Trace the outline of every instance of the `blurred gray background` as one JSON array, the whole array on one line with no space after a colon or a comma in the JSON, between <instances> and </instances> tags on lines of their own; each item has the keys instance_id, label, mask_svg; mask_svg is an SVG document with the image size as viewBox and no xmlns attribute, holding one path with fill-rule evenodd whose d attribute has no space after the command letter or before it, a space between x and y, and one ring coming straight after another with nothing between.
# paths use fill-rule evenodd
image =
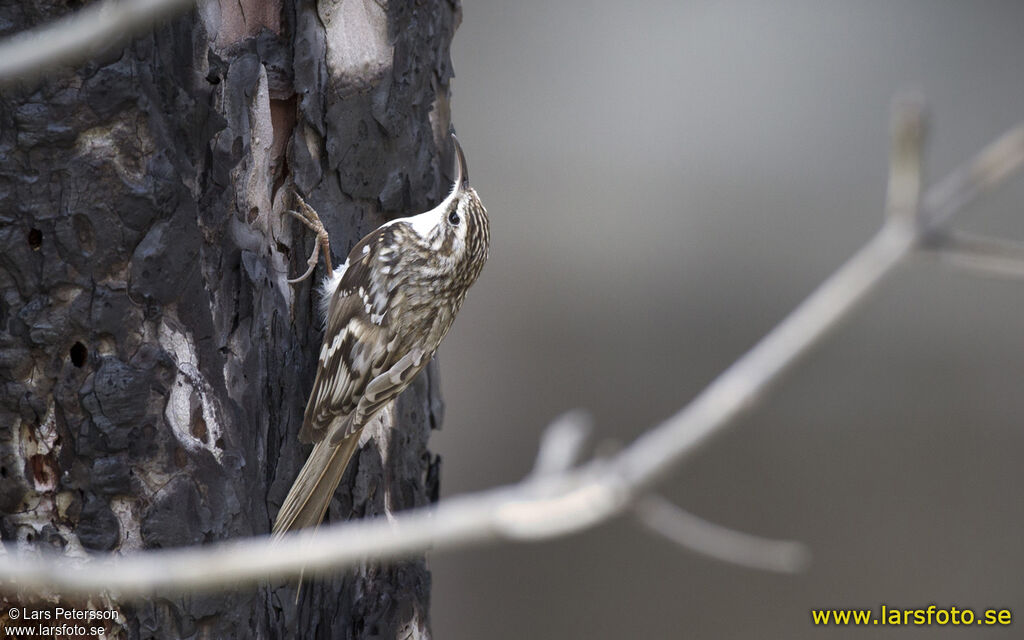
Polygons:
<instances>
[{"instance_id":1,"label":"blurred gray background","mask_svg":"<svg viewBox=\"0 0 1024 640\"><path fill-rule=\"evenodd\" d=\"M433 445L444 457L442 489L447 496L516 481L530 469L542 428L564 410L582 406L594 414L597 440L624 443L679 408L778 321L878 229L883 210L890 99L905 88L925 93L932 117L926 169L931 182L1024 117L1024 2L617 2L464 0L464 21L455 38L453 119L467 152L472 180L492 216L492 258L439 354L448 416ZM504 545L432 554L434 633L441 639L622 638L1015 637L1024 620L1007 629L817 629L810 622L811 607L1009 607L1024 616L1024 461L1024 282L978 279L920 258L899 269L876 296L753 413L691 460L661 487L673 501L715 522L761 535L806 541L815 562L804 575L781 576L732 567L688 554L623 519L573 537L537 545ZM960 228L1024 240L1024 180L1018 179L956 220Z\"/></svg>"}]
</instances>

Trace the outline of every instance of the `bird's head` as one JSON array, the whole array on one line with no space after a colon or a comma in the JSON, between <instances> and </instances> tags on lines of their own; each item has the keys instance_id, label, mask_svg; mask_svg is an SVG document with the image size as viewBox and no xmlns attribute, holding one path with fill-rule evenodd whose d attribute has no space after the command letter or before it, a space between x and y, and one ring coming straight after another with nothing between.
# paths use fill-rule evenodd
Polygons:
<instances>
[{"instance_id":1,"label":"bird's head","mask_svg":"<svg viewBox=\"0 0 1024 640\"><path fill-rule=\"evenodd\" d=\"M407 223L439 261L453 271L455 276L467 287L475 281L488 257L490 236L487 213L477 193L469 184L465 155L457 139L452 135L456 156L455 182L449 194L439 205L424 213L393 221Z\"/></svg>"}]
</instances>

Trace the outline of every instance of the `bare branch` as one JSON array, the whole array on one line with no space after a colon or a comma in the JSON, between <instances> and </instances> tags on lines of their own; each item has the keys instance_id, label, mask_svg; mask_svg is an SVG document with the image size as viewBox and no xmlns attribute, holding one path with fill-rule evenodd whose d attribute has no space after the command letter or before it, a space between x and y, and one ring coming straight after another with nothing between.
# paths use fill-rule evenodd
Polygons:
<instances>
[{"instance_id":1,"label":"bare branch","mask_svg":"<svg viewBox=\"0 0 1024 640\"><path fill-rule=\"evenodd\" d=\"M774 381L851 312L855 307L939 221L945 221L985 191L994 187L1024 164L1024 123L1007 132L926 192L922 200L919 225L914 225L899 216L892 217L872 239L756 345L717 378L685 408L660 426L645 433L622 454L628 480L636 487L648 486L747 410L769 389Z\"/></svg>"},{"instance_id":2,"label":"bare branch","mask_svg":"<svg viewBox=\"0 0 1024 640\"><path fill-rule=\"evenodd\" d=\"M1024 163L1024 124L1006 134L925 194L918 225L904 215L890 215L880 231L765 337L710 384L690 404L613 457L594 460L580 467L568 468L569 455L541 454L540 469L564 467L565 471L533 475L518 485L444 500L436 506L404 512L392 518L376 518L342 523L313 532L289 535L271 545L269 538L234 540L190 549L145 551L122 558L99 558L75 567L62 558L30 558L24 555L0 556L0 579L21 588L87 593L114 591L122 596L143 595L159 589L198 590L298 575L302 567L323 573L369 560L402 557L432 549L446 549L504 539L535 540L579 531L626 511L634 499L748 410L794 365L856 308L922 239L926 226L930 232L983 191L994 186ZM892 158L893 176L902 175L898 165L906 159ZM919 157L921 152L911 149L907 158ZM576 447L557 445L566 453Z\"/></svg>"},{"instance_id":3,"label":"bare branch","mask_svg":"<svg viewBox=\"0 0 1024 640\"><path fill-rule=\"evenodd\" d=\"M893 111L890 158L890 169L886 208L889 219L916 224L919 213L920 197L922 178L922 147L924 142L925 128L924 114L921 98L909 97L898 100Z\"/></svg>"},{"instance_id":4,"label":"bare branch","mask_svg":"<svg viewBox=\"0 0 1024 640\"><path fill-rule=\"evenodd\" d=\"M914 227L900 220L890 219L874 237L755 346L729 367L679 413L641 436L620 455L619 466L629 484L637 488L648 487L730 424L751 409L782 375L851 313L912 248L917 238Z\"/></svg>"},{"instance_id":5,"label":"bare branch","mask_svg":"<svg viewBox=\"0 0 1024 640\"><path fill-rule=\"evenodd\" d=\"M537 477L567 471L578 461L583 446L592 429L591 417L583 410L574 410L562 415L544 431L533 473Z\"/></svg>"},{"instance_id":6,"label":"bare branch","mask_svg":"<svg viewBox=\"0 0 1024 640\"><path fill-rule=\"evenodd\" d=\"M193 4L195 0L105 0L84 8L41 27L14 35L0 42L0 83L37 74L62 63L72 63L87 58L98 50L124 41L149 27L158 20Z\"/></svg>"},{"instance_id":7,"label":"bare branch","mask_svg":"<svg viewBox=\"0 0 1024 640\"><path fill-rule=\"evenodd\" d=\"M949 232L934 236L922 247L928 256L938 259L941 263L974 272L980 275L1016 279L1024 279L1024 243L957 232Z\"/></svg>"},{"instance_id":8,"label":"bare branch","mask_svg":"<svg viewBox=\"0 0 1024 640\"><path fill-rule=\"evenodd\" d=\"M926 233L937 233L951 218L984 192L990 190L1019 169L1024 162L1024 122L1005 133L975 156L971 161L959 167L938 184L929 189L923 199L922 218Z\"/></svg>"},{"instance_id":9,"label":"bare branch","mask_svg":"<svg viewBox=\"0 0 1024 640\"><path fill-rule=\"evenodd\" d=\"M185 590L192 592L223 588L267 578L297 578L305 567L305 574L321 574L370 559L406 557L430 549L441 550L489 540L512 539L538 539L585 528L624 509L626 497L603 488L600 480L580 471L513 486L445 500L434 507L411 510L393 517L357 520L289 535L275 541L265 536L182 549L139 552L123 558L109 556L74 566L57 557L0 556L0 580L22 589L71 593L115 593L121 597L142 596L158 590ZM547 525L542 531L536 524Z\"/></svg>"},{"instance_id":10,"label":"bare branch","mask_svg":"<svg viewBox=\"0 0 1024 640\"><path fill-rule=\"evenodd\" d=\"M795 541L771 540L744 533L709 522L678 507L662 497L651 495L641 499L634 508L638 520L649 530L695 553L732 564L749 568L786 573L797 573L805 570L810 562L810 553L804 544Z\"/></svg>"}]
</instances>

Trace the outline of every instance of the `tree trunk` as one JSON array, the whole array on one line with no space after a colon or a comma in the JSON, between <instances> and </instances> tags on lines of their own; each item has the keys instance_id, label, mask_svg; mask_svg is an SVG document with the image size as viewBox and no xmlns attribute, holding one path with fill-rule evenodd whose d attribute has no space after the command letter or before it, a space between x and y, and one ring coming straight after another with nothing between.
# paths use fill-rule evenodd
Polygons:
<instances>
[{"instance_id":1,"label":"tree trunk","mask_svg":"<svg viewBox=\"0 0 1024 640\"><path fill-rule=\"evenodd\" d=\"M285 213L296 190L320 213L331 235L335 265L358 239L386 219L426 210L447 192L449 109L450 41L461 14L457 1L224 1L208 3L82 65L1 90L0 104L0 532L9 552L52 548L77 559L89 552L175 547L265 533L309 449L296 440L322 337L315 277L293 287L285 280L303 272L315 238ZM429 573L420 559L363 568L304 584L300 606L294 605L295 585L274 584L222 593L119 602L115 594L62 606L117 608L123 617L113 637L428 638ZM436 368L431 366L401 398L348 469L328 515L332 522L395 511L436 500L438 462L425 445L441 418ZM67 10L61 1L0 7L0 31L11 33L54 18ZM18 594L3 603L26 603L31 594Z\"/></svg>"}]
</instances>

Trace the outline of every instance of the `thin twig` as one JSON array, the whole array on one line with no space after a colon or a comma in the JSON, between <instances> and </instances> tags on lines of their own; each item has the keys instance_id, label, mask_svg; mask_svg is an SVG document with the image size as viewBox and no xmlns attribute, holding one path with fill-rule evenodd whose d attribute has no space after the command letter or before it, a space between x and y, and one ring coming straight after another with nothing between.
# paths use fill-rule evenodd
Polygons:
<instances>
[{"instance_id":1,"label":"thin twig","mask_svg":"<svg viewBox=\"0 0 1024 640\"><path fill-rule=\"evenodd\" d=\"M1002 135L969 162L957 168L939 184L929 189L923 199L922 210L922 221L926 233L939 232L951 218L984 192L989 190L1020 169L1024 161L1024 122Z\"/></svg>"},{"instance_id":2,"label":"thin twig","mask_svg":"<svg viewBox=\"0 0 1024 640\"><path fill-rule=\"evenodd\" d=\"M710 438L745 412L780 376L852 311L868 292L880 282L939 220L945 221L979 196L1019 169L1024 161L1024 127L1023 123L1001 136L926 192L922 199L918 225L893 215L873 238L755 346L712 382L697 398L665 423L647 432L623 453L629 481L643 488L656 481Z\"/></svg>"},{"instance_id":3,"label":"thin twig","mask_svg":"<svg viewBox=\"0 0 1024 640\"><path fill-rule=\"evenodd\" d=\"M792 367L819 342L838 327L914 246L918 239L917 213L920 184L920 161L924 130L922 110L912 104L900 103L894 112L886 222L877 234L759 342L721 374L681 411L660 426L645 433L621 455L620 462L628 483L635 488L648 487L747 411Z\"/></svg>"},{"instance_id":4,"label":"thin twig","mask_svg":"<svg viewBox=\"0 0 1024 640\"><path fill-rule=\"evenodd\" d=\"M891 128L890 169L887 187L886 216L890 219L916 225L918 221L922 182L922 157L926 126L922 99L915 97L907 97L897 101L893 113Z\"/></svg>"},{"instance_id":5,"label":"thin twig","mask_svg":"<svg viewBox=\"0 0 1024 640\"><path fill-rule=\"evenodd\" d=\"M123 42L154 24L158 20L192 5L195 0L104 0L37 28L13 35L0 42L0 83L38 74L62 63L73 63L87 58L98 50Z\"/></svg>"},{"instance_id":6,"label":"thin twig","mask_svg":"<svg viewBox=\"0 0 1024 640\"><path fill-rule=\"evenodd\" d=\"M0 557L0 579L26 589L87 593L112 591L123 597L146 595L158 589L195 591L260 580L297 576L303 565L323 573L369 560L409 556L430 549L448 549L504 539L534 540L567 534L594 525L626 510L636 497L754 405L802 357L851 313L918 243L927 225L943 220L1020 167L1024 154L1024 125L1008 133L930 190L922 201L920 225L902 216L891 216L876 235L775 328L677 414L643 435L618 454L557 473L533 476L518 485L447 499L432 507L411 510L390 518L376 518L342 523L313 532L286 536L271 546L268 538L244 539L179 550L144 551L121 558L105 557L76 566L57 558L31 558L22 554Z\"/></svg>"},{"instance_id":7,"label":"thin twig","mask_svg":"<svg viewBox=\"0 0 1024 640\"><path fill-rule=\"evenodd\" d=\"M992 238L959 232L947 232L930 238L923 248L926 256L936 258L943 264L967 270L983 276L1016 279L1024 279L1024 243L997 238Z\"/></svg>"},{"instance_id":8,"label":"thin twig","mask_svg":"<svg viewBox=\"0 0 1024 640\"><path fill-rule=\"evenodd\" d=\"M578 460L583 446L592 429L592 423L590 415L580 409L564 413L545 429L533 472L537 476L541 476L564 472L570 469Z\"/></svg>"},{"instance_id":9,"label":"thin twig","mask_svg":"<svg viewBox=\"0 0 1024 640\"><path fill-rule=\"evenodd\" d=\"M804 544L794 541L765 539L721 526L707 521L678 507L660 496L650 495L641 498L634 508L637 519L649 530L693 552L728 563L749 568L786 573L795 573L805 570L810 562L810 552Z\"/></svg>"}]
</instances>

